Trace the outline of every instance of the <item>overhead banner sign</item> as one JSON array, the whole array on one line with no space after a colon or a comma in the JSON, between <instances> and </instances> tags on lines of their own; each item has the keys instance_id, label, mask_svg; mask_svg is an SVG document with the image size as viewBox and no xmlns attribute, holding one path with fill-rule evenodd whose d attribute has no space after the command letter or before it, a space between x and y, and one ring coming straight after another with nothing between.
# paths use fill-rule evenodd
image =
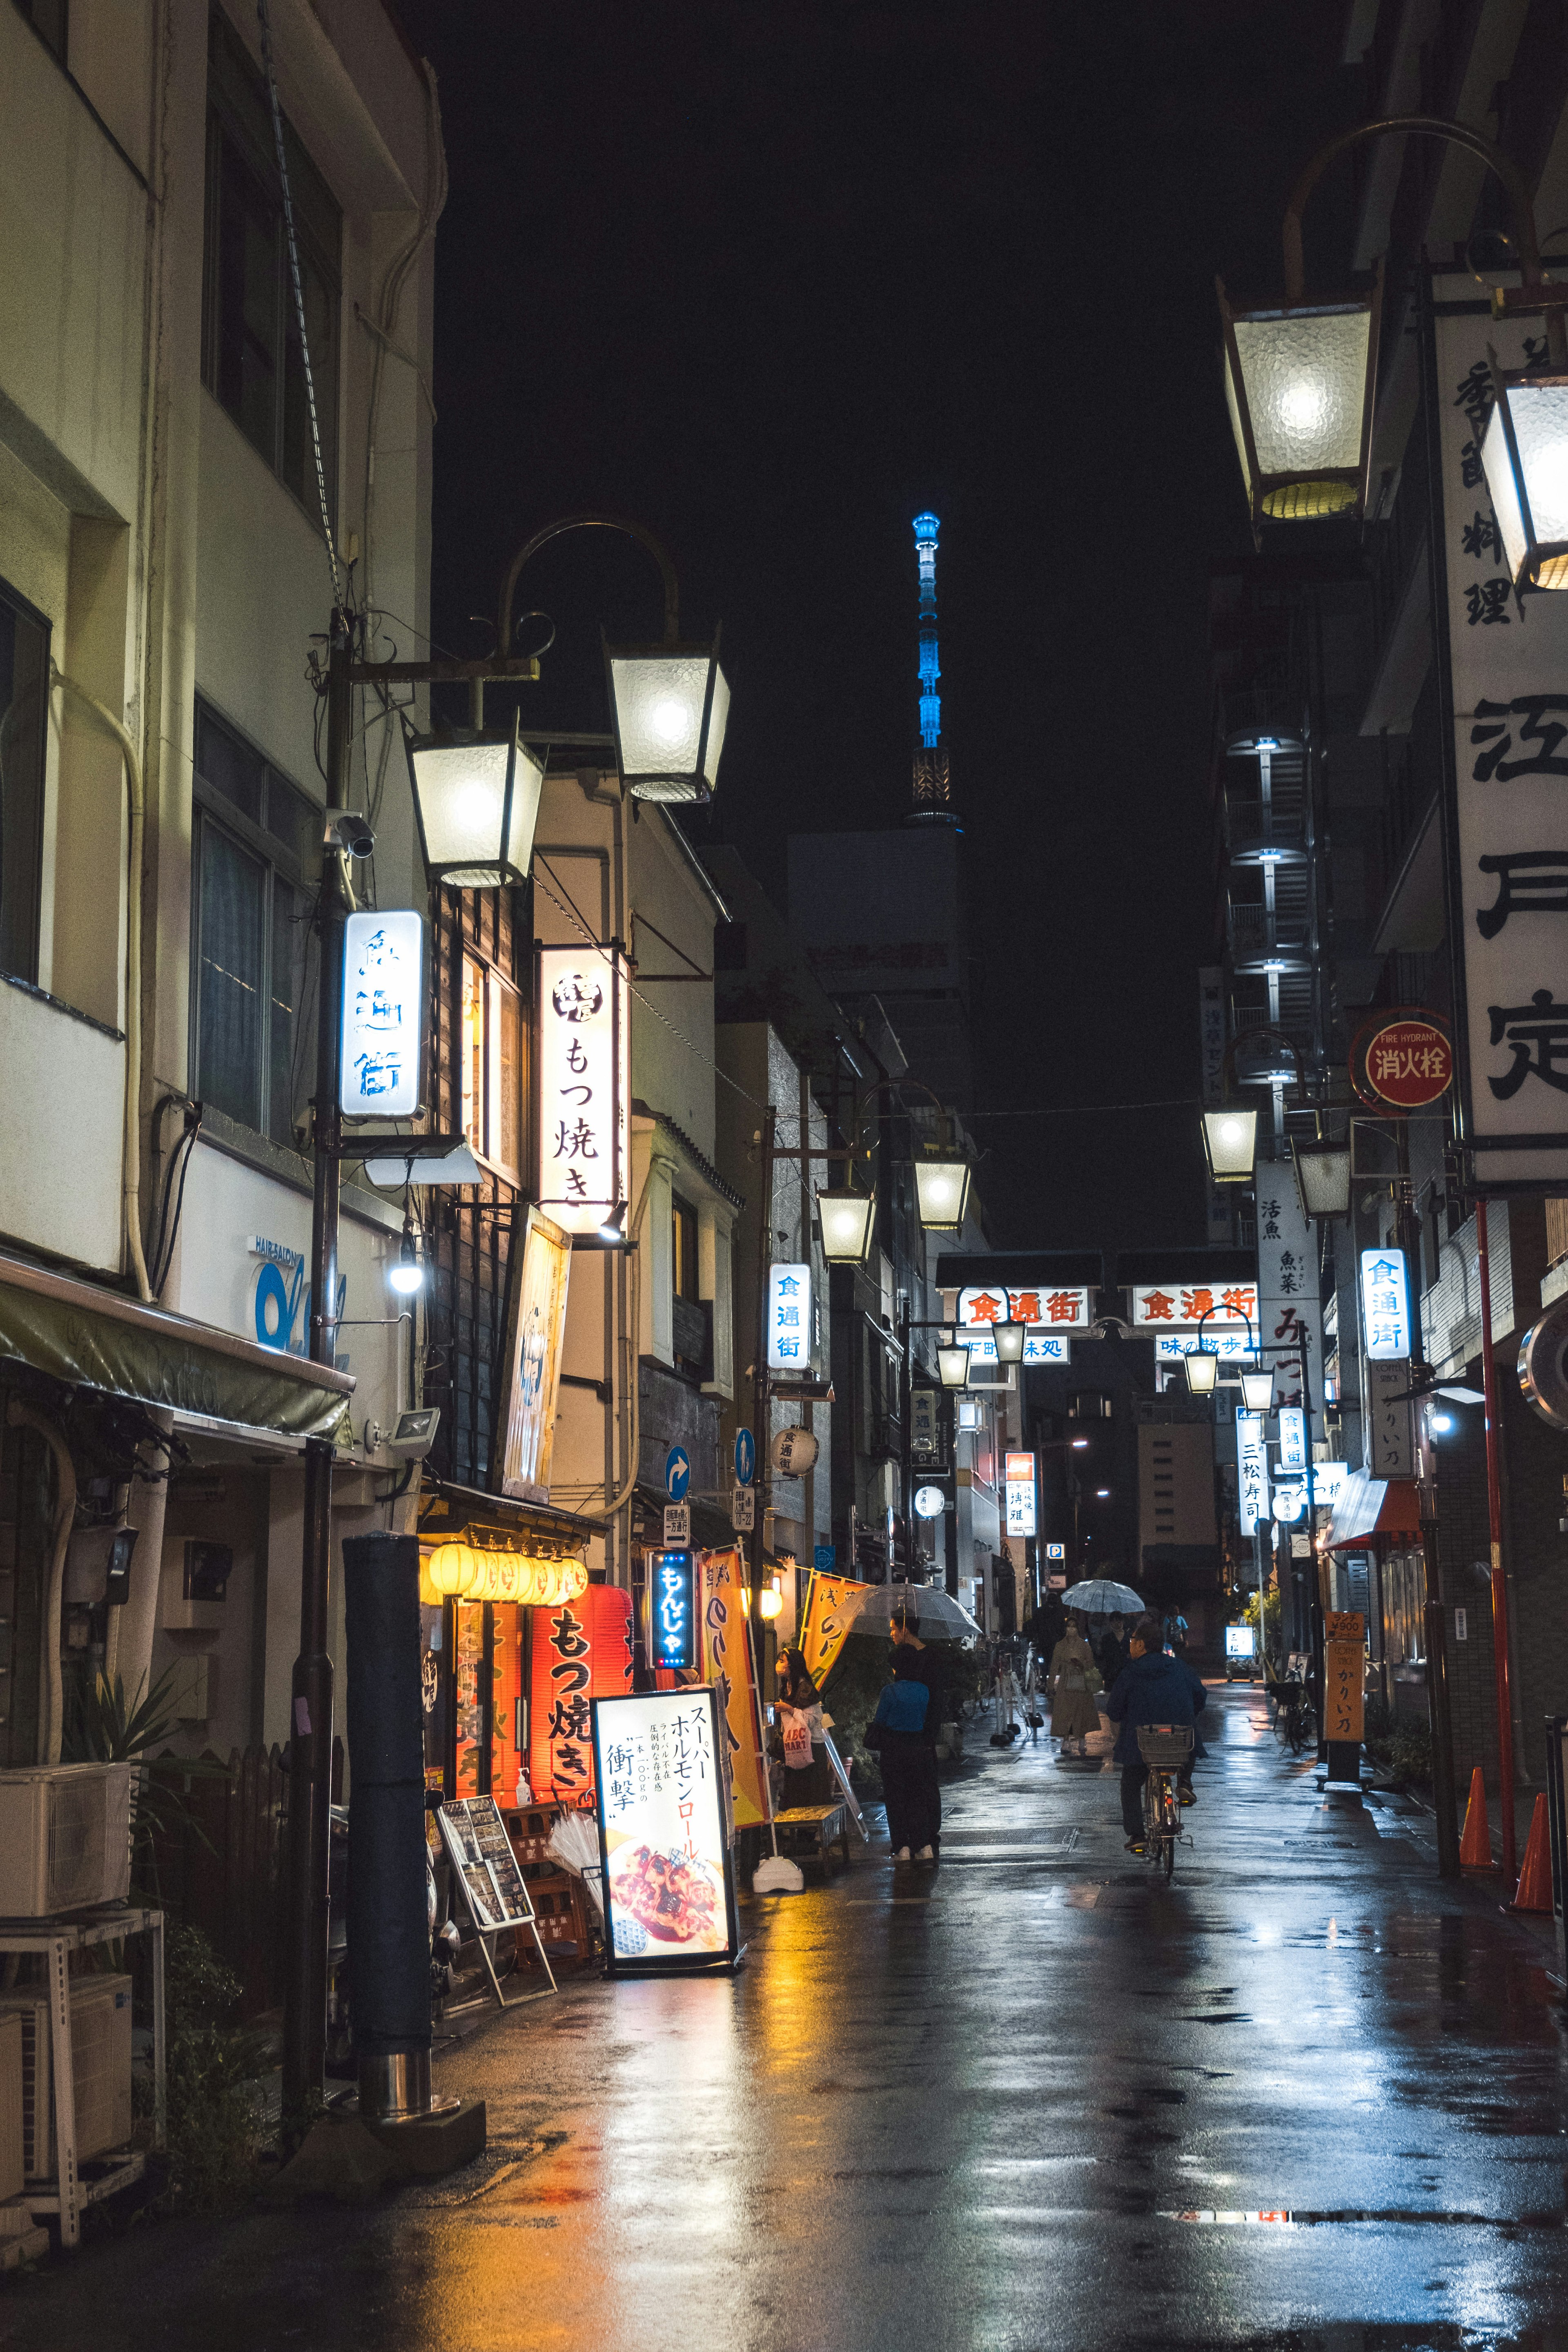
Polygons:
<instances>
[{"instance_id":1,"label":"overhead banner sign","mask_svg":"<svg viewBox=\"0 0 1568 2352\"><path fill-rule=\"evenodd\" d=\"M812 1276L809 1263L773 1265L769 1272L767 1315L767 1360L770 1370L805 1370L811 1363L813 1335L812 1307Z\"/></svg>"},{"instance_id":2,"label":"overhead banner sign","mask_svg":"<svg viewBox=\"0 0 1568 2352\"><path fill-rule=\"evenodd\" d=\"M1204 1352L1215 1354L1225 1360L1251 1360L1252 1346L1244 1328L1217 1332L1212 1321L1204 1328L1201 1337L1193 1329L1166 1332L1157 1329L1152 1333L1156 1361L1178 1361L1201 1348Z\"/></svg>"},{"instance_id":3,"label":"overhead banner sign","mask_svg":"<svg viewBox=\"0 0 1568 2352\"><path fill-rule=\"evenodd\" d=\"M585 943L575 947L548 947L539 950L538 1007L537 1156L542 1205L557 1224L574 1235L595 1235L629 1200L629 981L621 950Z\"/></svg>"},{"instance_id":4,"label":"overhead banner sign","mask_svg":"<svg viewBox=\"0 0 1568 2352\"><path fill-rule=\"evenodd\" d=\"M593 1722L609 1973L656 1972L734 1962L740 1950L731 1853L725 1814L717 1694L709 1686L595 1700Z\"/></svg>"},{"instance_id":5,"label":"overhead banner sign","mask_svg":"<svg viewBox=\"0 0 1568 2352\"><path fill-rule=\"evenodd\" d=\"M1005 1532L1024 1538L1037 1534L1037 1461L1033 1452L1007 1452L1005 1456Z\"/></svg>"},{"instance_id":6,"label":"overhead banner sign","mask_svg":"<svg viewBox=\"0 0 1568 2352\"><path fill-rule=\"evenodd\" d=\"M1489 345L1505 373L1541 357L1545 331L1540 319L1493 319L1487 297L1466 271L1434 277L1436 405L1442 475L1436 494L1447 592L1446 698L1451 709L1453 758L1444 793L1448 929L1458 971L1455 1028L1463 1144L1473 1158L1476 1191L1520 1186L1568 1192L1568 991L1563 981L1564 923L1568 904L1568 593L1514 590L1479 458L1494 398Z\"/></svg>"},{"instance_id":7,"label":"overhead banner sign","mask_svg":"<svg viewBox=\"0 0 1568 2352\"><path fill-rule=\"evenodd\" d=\"M1243 1283L1218 1286L1172 1282L1131 1286L1132 1323L1136 1329L1156 1331L1174 1326L1195 1326L1204 1321L1203 1339L1205 1347L1215 1344L1211 1336L1230 1328L1245 1334L1248 1318L1256 1330L1258 1320L1258 1286Z\"/></svg>"},{"instance_id":8,"label":"overhead banner sign","mask_svg":"<svg viewBox=\"0 0 1568 2352\"><path fill-rule=\"evenodd\" d=\"M1026 1325L1023 1361L1029 1364L1067 1363L1071 1360L1070 1337L1075 1331L1085 1337L1092 1320L1091 1292L1085 1286L1010 1289L997 1286L964 1288L959 1292L957 1338L967 1346L976 1365L996 1362L995 1342L985 1335L992 1325L1009 1320Z\"/></svg>"},{"instance_id":9,"label":"overhead banner sign","mask_svg":"<svg viewBox=\"0 0 1568 2352\"><path fill-rule=\"evenodd\" d=\"M420 1109L424 994L423 919L415 911L398 910L385 913L357 912L347 917L344 932L341 1051L340 1107L345 1117L405 1118Z\"/></svg>"},{"instance_id":10,"label":"overhead banner sign","mask_svg":"<svg viewBox=\"0 0 1568 2352\"><path fill-rule=\"evenodd\" d=\"M1268 1509L1268 1485L1262 1416L1239 1412L1236 1417L1239 1490L1239 1524L1242 1534L1250 1537Z\"/></svg>"}]
</instances>

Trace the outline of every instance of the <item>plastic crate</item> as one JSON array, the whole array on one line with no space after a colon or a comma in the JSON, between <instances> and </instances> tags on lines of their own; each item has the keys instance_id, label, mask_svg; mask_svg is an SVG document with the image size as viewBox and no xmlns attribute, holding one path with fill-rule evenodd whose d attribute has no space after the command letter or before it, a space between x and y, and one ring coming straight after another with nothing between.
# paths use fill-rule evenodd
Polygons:
<instances>
[{"instance_id":1,"label":"plastic crate","mask_svg":"<svg viewBox=\"0 0 1568 2352\"><path fill-rule=\"evenodd\" d=\"M1140 1754L1143 1762L1152 1768L1167 1769L1178 1768L1191 1759L1194 1743L1194 1733L1190 1727L1176 1725L1138 1726L1137 1737Z\"/></svg>"}]
</instances>

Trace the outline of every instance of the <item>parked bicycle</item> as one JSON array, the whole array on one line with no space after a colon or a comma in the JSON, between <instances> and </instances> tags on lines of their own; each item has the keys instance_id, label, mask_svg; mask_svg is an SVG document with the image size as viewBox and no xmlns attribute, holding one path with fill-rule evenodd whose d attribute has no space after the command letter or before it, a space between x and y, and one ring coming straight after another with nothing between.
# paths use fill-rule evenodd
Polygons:
<instances>
[{"instance_id":1,"label":"parked bicycle","mask_svg":"<svg viewBox=\"0 0 1568 2352\"><path fill-rule=\"evenodd\" d=\"M1138 1751L1147 1769L1143 1790L1144 1857L1169 1879L1173 1874L1176 1842L1182 1837L1179 1777L1190 1766L1194 1746L1194 1727L1184 1725L1147 1725L1137 1727Z\"/></svg>"},{"instance_id":2,"label":"parked bicycle","mask_svg":"<svg viewBox=\"0 0 1568 2352\"><path fill-rule=\"evenodd\" d=\"M1291 1678L1284 1681L1269 1681L1267 1686L1268 1694L1275 1707L1274 1727L1277 1735L1294 1757L1301 1755L1309 1744L1316 1745L1315 1718L1310 1691L1299 1680Z\"/></svg>"}]
</instances>

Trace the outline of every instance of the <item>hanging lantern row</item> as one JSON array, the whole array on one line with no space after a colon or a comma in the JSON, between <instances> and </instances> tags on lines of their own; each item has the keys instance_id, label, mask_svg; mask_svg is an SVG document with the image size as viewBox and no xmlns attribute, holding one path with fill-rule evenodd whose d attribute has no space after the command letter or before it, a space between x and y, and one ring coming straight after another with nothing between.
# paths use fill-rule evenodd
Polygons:
<instances>
[{"instance_id":1,"label":"hanging lantern row","mask_svg":"<svg viewBox=\"0 0 1568 2352\"><path fill-rule=\"evenodd\" d=\"M586 1590L589 1581L587 1567L578 1558L550 1558L450 1541L435 1546L425 1561L430 1584L439 1596L475 1601L505 1601L533 1605L555 1606L575 1600Z\"/></svg>"}]
</instances>

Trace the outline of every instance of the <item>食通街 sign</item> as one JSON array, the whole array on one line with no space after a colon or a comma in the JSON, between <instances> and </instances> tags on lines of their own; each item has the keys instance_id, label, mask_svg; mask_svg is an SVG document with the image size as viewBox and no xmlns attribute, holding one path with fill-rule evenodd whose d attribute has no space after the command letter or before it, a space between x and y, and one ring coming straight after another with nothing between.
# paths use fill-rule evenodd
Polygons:
<instances>
[{"instance_id":1,"label":"\u98df\u901a\u8857 sign","mask_svg":"<svg viewBox=\"0 0 1568 2352\"><path fill-rule=\"evenodd\" d=\"M728 1832L717 1696L710 1685L594 1701L593 1710L597 1811L604 1874L608 1972L650 1973L734 1964L740 1955L732 1857Z\"/></svg>"},{"instance_id":2,"label":"\u98df\u901a\u8857 sign","mask_svg":"<svg viewBox=\"0 0 1568 2352\"><path fill-rule=\"evenodd\" d=\"M1436 410L1439 427L1440 477L1435 498L1447 585L1447 696L1451 710L1452 766L1444 802L1448 931L1455 951L1455 1031L1463 1144L1481 1193L1517 1185L1568 1191L1568 593L1513 588L1480 461L1495 395L1489 351L1503 373L1520 370L1542 359L1545 329L1540 318L1492 318L1486 293L1467 272L1432 278Z\"/></svg>"}]
</instances>

